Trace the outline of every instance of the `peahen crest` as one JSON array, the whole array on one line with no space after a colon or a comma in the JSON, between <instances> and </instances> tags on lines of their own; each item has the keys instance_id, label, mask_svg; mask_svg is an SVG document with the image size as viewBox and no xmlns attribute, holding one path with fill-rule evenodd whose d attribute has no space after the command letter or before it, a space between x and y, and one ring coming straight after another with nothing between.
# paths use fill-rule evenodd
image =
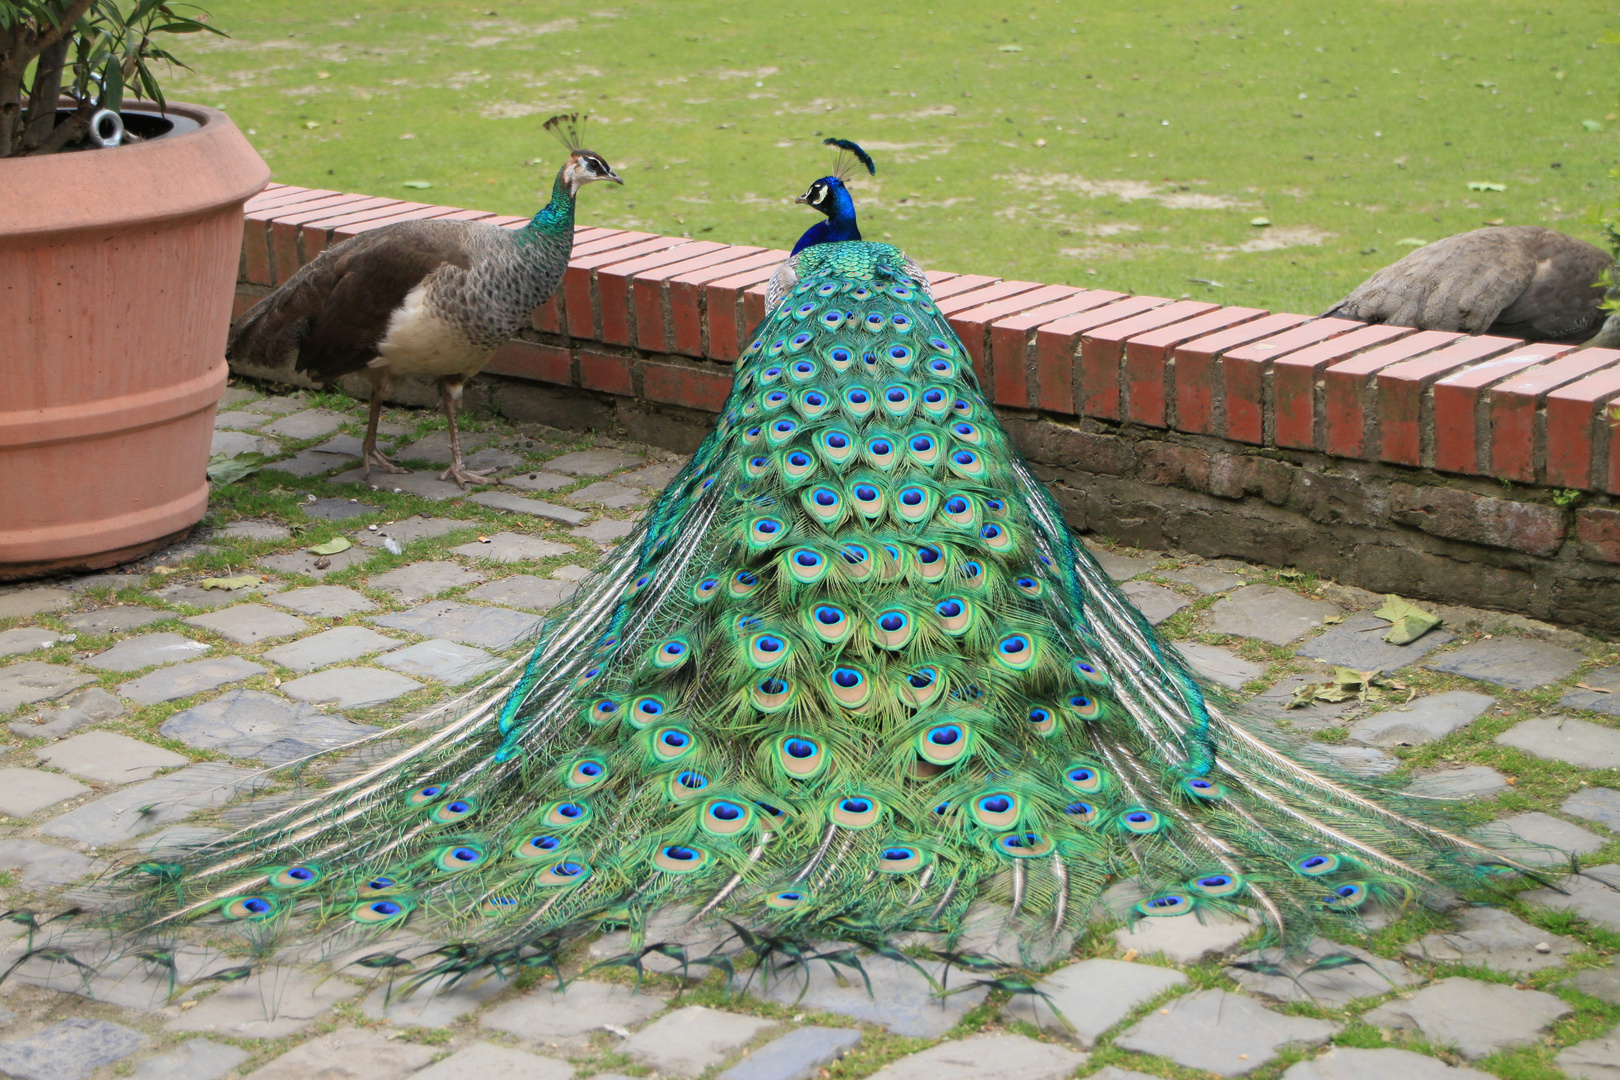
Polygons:
<instances>
[{"instance_id":1,"label":"peahen crest","mask_svg":"<svg viewBox=\"0 0 1620 1080\"><path fill-rule=\"evenodd\" d=\"M544 123L543 128L561 143L569 151L578 151L584 147L584 131L589 114L573 113L552 116Z\"/></svg>"},{"instance_id":2,"label":"peahen crest","mask_svg":"<svg viewBox=\"0 0 1620 1080\"><path fill-rule=\"evenodd\" d=\"M990 904L1037 955L1085 924L1110 880L1132 878L1144 889L1129 918L1159 918L1203 910L1252 911L1278 940L1303 941L1318 922L1350 920L1369 901L1399 904L1440 882L1472 883L1482 850L1268 741L1226 715L1072 537L1051 497L1018 455L976 382L971 358L914 267L891 245L828 242L795 257L795 281L754 330L718 424L628 540L553 618L518 680L379 766L177 862L130 871L146 884L130 917L150 935L198 919L241 932L261 954L281 935L378 938L401 926L447 942L427 970L447 977L554 966L561 948L607 923L642 932L656 914L681 910L733 943L702 961L713 965L748 947L760 958L811 955L811 941L855 941L888 956L906 931L959 932L972 906Z\"/></svg>"}]
</instances>

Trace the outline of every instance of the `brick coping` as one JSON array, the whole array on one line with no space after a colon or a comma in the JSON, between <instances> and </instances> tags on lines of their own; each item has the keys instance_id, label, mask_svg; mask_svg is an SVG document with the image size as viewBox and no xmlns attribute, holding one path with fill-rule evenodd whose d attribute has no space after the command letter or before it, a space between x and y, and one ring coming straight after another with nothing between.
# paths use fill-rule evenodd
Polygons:
<instances>
[{"instance_id":1,"label":"brick coping","mask_svg":"<svg viewBox=\"0 0 1620 1080\"><path fill-rule=\"evenodd\" d=\"M1231 442L1564 489L1620 494L1620 435L1604 414L1620 393L1620 352L1362 324L1353 321L930 270L935 298L970 352L982 383L997 407L1227 439ZM560 293L533 315L542 340L516 339L497 353L489 373L717 412L730 388L730 368L748 331L764 313L764 285L786 252L582 225ZM330 244L384 224L417 219L476 220L518 229L528 218L287 185L272 185L247 204L241 279L248 286L274 286ZM638 364L613 350L592 351L589 342L640 351Z\"/></svg>"}]
</instances>

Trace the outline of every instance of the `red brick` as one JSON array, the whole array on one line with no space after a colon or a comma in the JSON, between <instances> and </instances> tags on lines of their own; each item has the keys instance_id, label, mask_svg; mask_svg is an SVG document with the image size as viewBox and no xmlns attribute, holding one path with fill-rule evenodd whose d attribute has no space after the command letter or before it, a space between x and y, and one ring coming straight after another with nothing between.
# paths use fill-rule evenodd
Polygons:
<instances>
[{"instance_id":1,"label":"red brick","mask_svg":"<svg viewBox=\"0 0 1620 1080\"><path fill-rule=\"evenodd\" d=\"M735 361L740 353L740 343L753 324L743 325L742 296L747 289L768 281L782 259L776 258L761 266L709 281L702 286L703 304L707 327L706 355L712 359L728 362Z\"/></svg>"},{"instance_id":2,"label":"red brick","mask_svg":"<svg viewBox=\"0 0 1620 1080\"><path fill-rule=\"evenodd\" d=\"M455 212L454 208L431 204L401 203L384 215L351 222L329 230L328 245L334 245L351 237L403 222L433 219Z\"/></svg>"},{"instance_id":3,"label":"red brick","mask_svg":"<svg viewBox=\"0 0 1620 1080\"><path fill-rule=\"evenodd\" d=\"M233 305L231 318L233 322L244 314L266 294L263 290L244 288L240 283L233 299Z\"/></svg>"},{"instance_id":4,"label":"red brick","mask_svg":"<svg viewBox=\"0 0 1620 1080\"><path fill-rule=\"evenodd\" d=\"M1593 459L1594 433L1601 427L1606 443L1610 428L1607 422L1605 403L1620 393L1620 369L1609 368L1550 392L1545 401L1545 483L1564 488L1601 489L1608 478L1595 472ZM1607 353L1611 361L1620 361L1620 350L1590 349L1585 352Z\"/></svg>"},{"instance_id":5,"label":"red brick","mask_svg":"<svg viewBox=\"0 0 1620 1080\"><path fill-rule=\"evenodd\" d=\"M762 322L766 313L766 300L768 292L768 280L745 288L742 294L742 320L741 327L745 328L745 332L752 331Z\"/></svg>"},{"instance_id":6,"label":"red brick","mask_svg":"<svg viewBox=\"0 0 1620 1080\"><path fill-rule=\"evenodd\" d=\"M303 260L298 243L298 234L303 223L337 215L341 211L364 205L374 205L377 201L361 195L340 195L277 209L268 216L270 252L277 285L286 282L302 264Z\"/></svg>"},{"instance_id":7,"label":"red brick","mask_svg":"<svg viewBox=\"0 0 1620 1080\"><path fill-rule=\"evenodd\" d=\"M947 317L951 327L965 346L982 381L987 384L993 384L993 377L988 373L987 352L988 327L995 321L1066 299L1076 294L1078 290L1065 286L1044 286L961 310Z\"/></svg>"},{"instance_id":8,"label":"red brick","mask_svg":"<svg viewBox=\"0 0 1620 1080\"><path fill-rule=\"evenodd\" d=\"M569 349L514 338L504 344L495 352L485 370L490 373L517 377L566 386L572 385L572 358Z\"/></svg>"},{"instance_id":9,"label":"red brick","mask_svg":"<svg viewBox=\"0 0 1620 1080\"><path fill-rule=\"evenodd\" d=\"M1221 358L1225 415L1224 434L1227 438L1261 445L1265 438L1264 422L1266 391L1271 362L1280 357L1359 328L1364 324L1342 319L1318 319L1257 342L1227 351Z\"/></svg>"},{"instance_id":10,"label":"red brick","mask_svg":"<svg viewBox=\"0 0 1620 1080\"><path fill-rule=\"evenodd\" d=\"M1224 307L1176 324L1169 325L1131 338L1125 345L1125 362L1123 419L1163 429L1168 426L1168 405L1176 376L1174 354L1176 346L1216 331L1265 316L1264 310L1238 307Z\"/></svg>"},{"instance_id":11,"label":"red brick","mask_svg":"<svg viewBox=\"0 0 1620 1080\"><path fill-rule=\"evenodd\" d=\"M304 262L312 259L328 246L329 230L343 225L382 218L402 209L423 204L406 203L399 200L378 198L342 207L336 213L302 223L301 238Z\"/></svg>"},{"instance_id":12,"label":"red brick","mask_svg":"<svg viewBox=\"0 0 1620 1080\"><path fill-rule=\"evenodd\" d=\"M311 189L293 186L283 186L273 190L269 188L254 197L244 207L245 213L252 215L261 215L270 209L337 195L342 193L325 189Z\"/></svg>"},{"instance_id":13,"label":"red brick","mask_svg":"<svg viewBox=\"0 0 1620 1080\"><path fill-rule=\"evenodd\" d=\"M1043 410L1072 415L1076 414L1076 385L1079 381L1078 355L1082 334L1097 327L1119 322L1135 315L1169 303L1165 298L1132 296L1119 301L1063 317L1035 329L1035 403Z\"/></svg>"},{"instance_id":14,"label":"red brick","mask_svg":"<svg viewBox=\"0 0 1620 1080\"><path fill-rule=\"evenodd\" d=\"M1483 405L1489 396L1481 392L1487 387L1509 378L1521 370L1560 356L1573 350L1575 346L1531 345L1503 357L1492 359L1436 381L1431 389L1434 433L1434 468L1444 471L1475 475L1483 473L1488 467L1490 434L1489 415Z\"/></svg>"},{"instance_id":15,"label":"red brick","mask_svg":"<svg viewBox=\"0 0 1620 1080\"><path fill-rule=\"evenodd\" d=\"M629 359L620 356L581 349L579 356L580 384L583 388L624 396L633 396L635 391Z\"/></svg>"},{"instance_id":16,"label":"red brick","mask_svg":"<svg viewBox=\"0 0 1620 1080\"><path fill-rule=\"evenodd\" d=\"M1317 429L1317 382L1325 368L1414 332L1409 328L1372 324L1295 352L1274 361L1272 367L1272 400L1273 440L1275 446L1301 449L1317 449L1319 433Z\"/></svg>"},{"instance_id":17,"label":"red brick","mask_svg":"<svg viewBox=\"0 0 1620 1080\"><path fill-rule=\"evenodd\" d=\"M1593 507L1580 509L1576 515L1576 536L1582 547L1582 553L1586 558L1612 563L1620 563L1620 510Z\"/></svg>"},{"instance_id":18,"label":"red brick","mask_svg":"<svg viewBox=\"0 0 1620 1080\"><path fill-rule=\"evenodd\" d=\"M1032 292L1044 288L1038 283L1032 282L999 280L968 291L958 291L947 297L934 296L940 312L948 318L955 314L1011 297Z\"/></svg>"},{"instance_id":19,"label":"red brick","mask_svg":"<svg viewBox=\"0 0 1620 1080\"><path fill-rule=\"evenodd\" d=\"M757 247L726 245L718 245L713 249L681 262L638 273L632 283L631 296L636 315L637 343L639 348L661 352L672 351L673 345L671 329L666 316L665 294L670 294L673 303L670 281L697 270L730 264L763 250ZM701 338L697 355L701 352Z\"/></svg>"},{"instance_id":20,"label":"red brick","mask_svg":"<svg viewBox=\"0 0 1620 1080\"><path fill-rule=\"evenodd\" d=\"M1180 323L1215 310L1216 305L1198 301L1182 301L1171 303L1166 300L1163 306L1083 333L1080 356L1081 415L1117 420L1121 415L1120 379L1126 340L1171 324Z\"/></svg>"},{"instance_id":21,"label":"red brick","mask_svg":"<svg viewBox=\"0 0 1620 1080\"><path fill-rule=\"evenodd\" d=\"M1410 335L1346 361L1330 365L1322 374L1324 435L1322 448L1328 453L1343 457L1371 457L1368 417L1376 414L1376 400L1371 375L1385 368L1449 345L1461 338L1461 334L1435 331L1409 332Z\"/></svg>"},{"instance_id":22,"label":"red brick","mask_svg":"<svg viewBox=\"0 0 1620 1080\"><path fill-rule=\"evenodd\" d=\"M624 261L686 243L681 239L634 233L622 233L603 240L583 245L576 249L565 272L562 286L564 310L567 322L567 333L572 337L600 340L596 320L595 271L597 267Z\"/></svg>"},{"instance_id":23,"label":"red brick","mask_svg":"<svg viewBox=\"0 0 1620 1080\"><path fill-rule=\"evenodd\" d=\"M341 193L317 189L300 189L291 189L283 198L264 201L245 213L243 256L246 279L254 284L275 285L274 259L270 246L270 222L278 213L287 212L299 205L327 205L327 200L344 197Z\"/></svg>"},{"instance_id":24,"label":"red brick","mask_svg":"<svg viewBox=\"0 0 1620 1080\"><path fill-rule=\"evenodd\" d=\"M717 372L679 365L648 362L642 365L644 396L650 400L718 413L722 410L732 388L732 378L729 372Z\"/></svg>"},{"instance_id":25,"label":"red brick","mask_svg":"<svg viewBox=\"0 0 1620 1080\"><path fill-rule=\"evenodd\" d=\"M532 219L528 217L504 215L497 215L485 220L490 224L499 227L514 230L519 230L527 226Z\"/></svg>"},{"instance_id":26,"label":"red brick","mask_svg":"<svg viewBox=\"0 0 1620 1080\"><path fill-rule=\"evenodd\" d=\"M936 303L969 291L981 289L999 282L1001 279L982 275L962 274L935 274L929 271L930 291Z\"/></svg>"},{"instance_id":27,"label":"red brick","mask_svg":"<svg viewBox=\"0 0 1620 1080\"><path fill-rule=\"evenodd\" d=\"M1384 368L1375 375L1380 443L1379 458L1388 462L1416 466L1424 463L1425 441L1423 431L1425 389L1437 378L1473 363L1509 352L1523 344L1520 340L1488 336L1466 338L1438 351ZM1432 458L1432 435L1427 448Z\"/></svg>"},{"instance_id":28,"label":"red brick","mask_svg":"<svg viewBox=\"0 0 1620 1080\"><path fill-rule=\"evenodd\" d=\"M561 293L560 288L549 298L531 313L530 323L534 329L544 332L561 334L564 326L561 307Z\"/></svg>"},{"instance_id":29,"label":"red brick","mask_svg":"<svg viewBox=\"0 0 1620 1080\"><path fill-rule=\"evenodd\" d=\"M623 261L599 266L596 271L596 288L601 320L601 340L609 344L631 345L630 304L630 283L632 278L641 272L683 261L691 257L723 248L720 244L705 241L680 243L662 250Z\"/></svg>"},{"instance_id":30,"label":"red brick","mask_svg":"<svg viewBox=\"0 0 1620 1080\"><path fill-rule=\"evenodd\" d=\"M1530 484L1536 481L1536 429L1537 411L1546 393L1609 365L1613 361L1607 350L1582 350L1526 370L1491 389L1489 410L1491 419L1490 458L1491 476Z\"/></svg>"},{"instance_id":31,"label":"red brick","mask_svg":"<svg viewBox=\"0 0 1620 1080\"><path fill-rule=\"evenodd\" d=\"M1222 420L1218 410L1222 391L1219 361L1225 352L1274 335L1309 321L1308 316L1281 313L1270 315L1175 346L1173 358L1175 374L1175 429L1192 433L1215 434Z\"/></svg>"},{"instance_id":32,"label":"red brick","mask_svg":"<svg viewBox=\"0 0 1620 1080\"><path fill-rule=\"evenodd\" d=\"M992 322L989 332L993 395L996 404L1016 408L1031 408L1034 404L1029 388L1030 366L1033 359L1034 330L1041 325L1065 316L1089 310L1123 298L1125 294L1101 290L1077 292L1068 298L1031 311Z\"/></svg>"},{"instance_id":33,"label":"red brick","mask_svg":"<svg viewBox=\"0 0 1620 1080\"><path fill-rule=\"evenodd\" d=\"M786 256L782 251L757 251L727 264L686 271L669 280L670 351L697 357L706 355L707 344L706 321L710 316L705 309L705 284L764 269L769 273ZM732 309L727 312L735 336L734 296Z\"/></svg>"}]
</instances>

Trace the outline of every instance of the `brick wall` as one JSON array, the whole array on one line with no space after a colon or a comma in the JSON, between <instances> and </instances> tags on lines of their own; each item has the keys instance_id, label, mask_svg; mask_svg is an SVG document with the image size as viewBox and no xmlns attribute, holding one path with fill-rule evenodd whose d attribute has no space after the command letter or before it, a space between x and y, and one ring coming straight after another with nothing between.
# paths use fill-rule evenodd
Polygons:
<instances>
[{"instance_id":1,"label":"brick wall","mask_svg":"<svg viewBox=\"0 0 1620 1080\"><path fill-rule=\"evenodd\" d=\"M1477 337L982 276L929 272L934 295L973 357L975 368L1017 443L1053 488L1076 527L1134 542L1312 570L1365 588L1520 612L1620 635L1620 432L1606 420L1606 406L1620 396L1620 352ZM610 431L683 451L696 446L725 399L740 344L764 311L764 285L786 252L602 228L580 228L562 287L468 390L470 406L564 427ZM238 306L242 310L328 245L390 222L437 217L519 227L528 219L275 184L248 205ZM400 399L426 404L436 399L425 387L405 386ZM242 372L285 380L286 372Z\"/></svg>"}]
</instances>

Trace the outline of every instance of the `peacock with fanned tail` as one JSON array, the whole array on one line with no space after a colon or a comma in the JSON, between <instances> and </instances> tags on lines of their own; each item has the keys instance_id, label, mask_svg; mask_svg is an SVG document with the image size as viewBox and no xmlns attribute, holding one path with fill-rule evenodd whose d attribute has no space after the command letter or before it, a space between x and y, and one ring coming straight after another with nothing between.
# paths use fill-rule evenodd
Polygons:
<instances>
[{"instance_id":1,"label":"peacock with fanned tail","mask_svg":"<svg viewBox=\"0 0 1620 1080\"><path fill-rule=\"evenodd\" d=\"M1511 862L1422 818L1397 798L1344 779L1228 715L1073 539L1053 501L1011 446L923 275L893 245L837 241L806 246L776 278L778 296L736 366L735 385L715 428L626 542L550 621L531 657L474 707L374 769L172 863L143 863L137 920L150 937L199 919L241 930L262 954L286 936L379 939L405 923L447 945L416 968L420 979L554 964L566 945L605 926L629 925L639 947L652 917L680 909L694 926L721 926L729 943L696 961L730 964L733 954L831 940L859 943L891 957L904 932L959 930L971 905L993 902L1024 943L1049 942L1086 923L1110 880L1135 878L1145 889L1135 919L1216 910L1255 913L1278 942L1303 942L1323 919L1352 922L1370 900L1400 905L1443 885L1464 888L1513 872ZM406 964L380 944L371 965Z\"/></svg>"}]
</instances>

